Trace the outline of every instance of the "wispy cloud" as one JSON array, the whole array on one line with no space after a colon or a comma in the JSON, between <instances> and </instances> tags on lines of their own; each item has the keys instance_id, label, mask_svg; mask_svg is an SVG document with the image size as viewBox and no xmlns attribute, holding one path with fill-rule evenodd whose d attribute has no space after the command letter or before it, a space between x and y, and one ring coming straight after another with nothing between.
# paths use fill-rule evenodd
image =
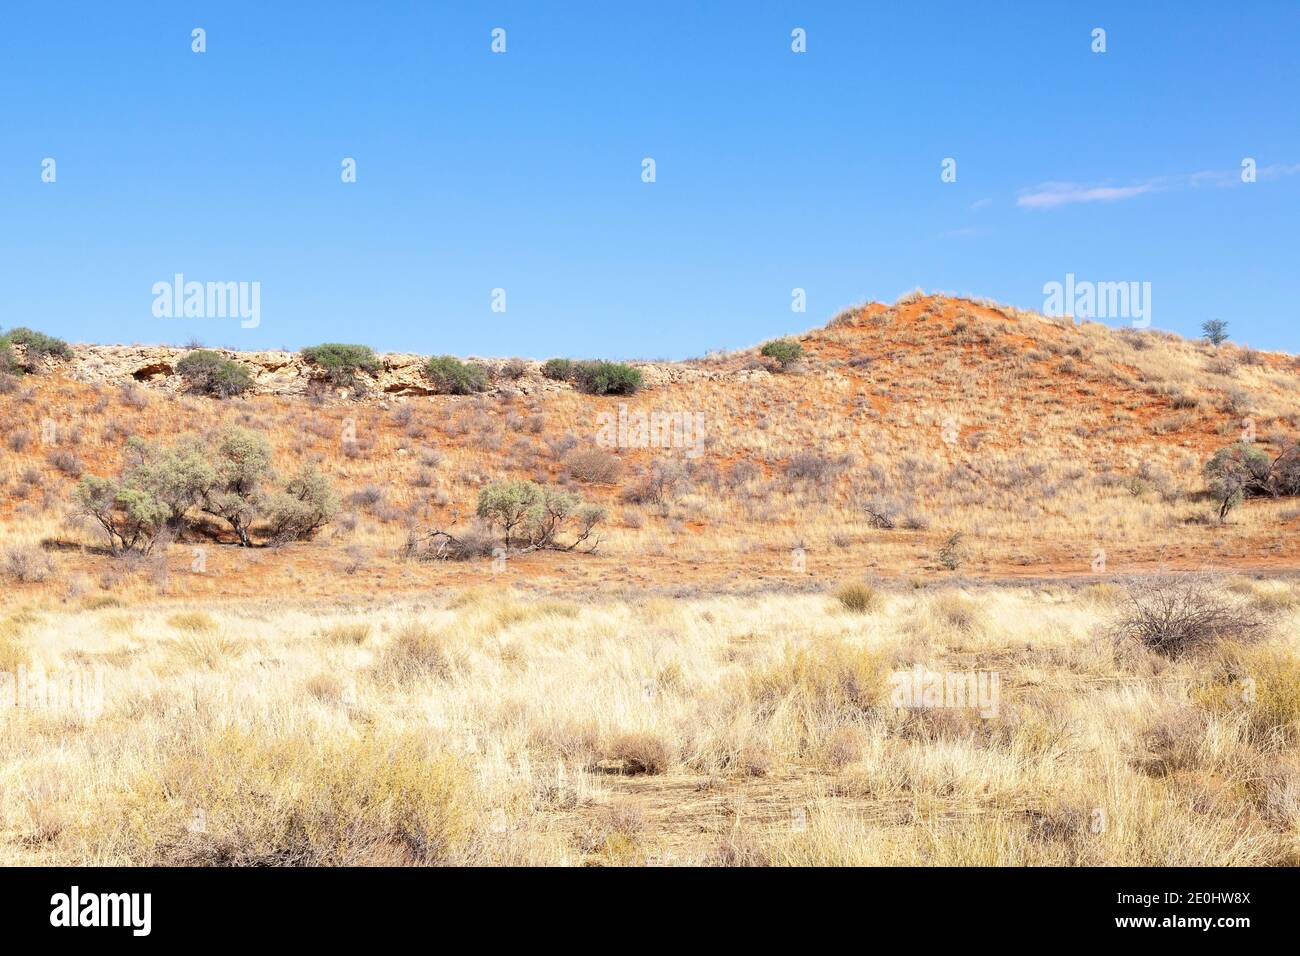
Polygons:
<instances>
[{"instance_id":1,"label":"wispy cloud","mask_svg":"<svg viewBox=\"0 0 1300 956\"><path fill-rule=\"evenodd\" d=\"M1272 179L1296 174L1300 172L1300 163L1294 164L1275 164L1268 166L1259 168L1258 173L1259 178L1264 179Z\"/></svg>"},{"instance_id":2,"label":"wispy cloud","mask_svg":"<svg viewBox=\"0 0 1300 956\"><path fill-rule=\"evenodd\" d=\"M1022 192L1017 199L1017 205L1024 208L1043 209L1080 203L1121 201L1152 193L1211 186L1229 187L1243 184L1240 171L1207 170L1178 176L1156 177L1121 185L1109 184L1086 184L1071 182L1047 182ZM1267 180L1300 173L1300 164L1276 164L1257 168L1258 180Z\"/></svg>"},{"instance_id":3,"label":"wispy cloud","mask_svg":"<svg viewBox=\"0 0 1300 956\"><path fill-rule=\"evenodd\" d=\"M1028 208L1048 208L1075 203L1108 202L1131 198L1153 191L1157 187L1151 182L1125 186L1085 185L1067 182L1051 182L1042 184L1031 191L1021 194L1017 201L1017 205Z\"/></svg>"}]
</instances>

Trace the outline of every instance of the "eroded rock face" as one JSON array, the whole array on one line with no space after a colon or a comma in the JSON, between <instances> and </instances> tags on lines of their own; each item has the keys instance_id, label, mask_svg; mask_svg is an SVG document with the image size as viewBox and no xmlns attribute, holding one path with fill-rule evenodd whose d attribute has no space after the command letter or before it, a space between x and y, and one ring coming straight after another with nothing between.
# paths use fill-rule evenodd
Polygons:
<instances>
[{"instance_id":1,"label":"eroded rock face","mask_svg":"<svg viewBox=\"0 0 1300 956\"><path fill-rule=\"evenodd\" d=\"M282 351L237 352L225 349L210 350L244 364L253 380L253 394L300 395L311 393L342 399L375 399L425 396L435 394L422 370L429 357L407 353L378 353L381 368L373 374L361 373L358 377L365 386L359 394L334 386L298 353ZM116 385L133 382L171 392L184 392L187 384L176 371L178 361L191 350L182 347L126 345L76 345L72 361L46 360L49 372L62 368L75 379L83 382ZM541 374L542 363L535 360L469 359L488 368L493 382L492 392L531 394L569 389L570 385L546 379ZM722 378L724 373L683 363L633 363L628 363L641 370L647 388ZM503 372L509 363L512 374Z\"/></svg>"}]
</instances>

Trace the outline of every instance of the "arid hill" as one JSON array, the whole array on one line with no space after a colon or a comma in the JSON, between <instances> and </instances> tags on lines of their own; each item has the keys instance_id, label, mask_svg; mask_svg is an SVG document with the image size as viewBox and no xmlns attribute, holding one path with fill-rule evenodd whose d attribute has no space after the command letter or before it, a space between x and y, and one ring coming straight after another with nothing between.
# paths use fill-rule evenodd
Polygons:
<instances>
[{"instance_id":1,"label":"arid hill","mask_svg":"<svg viewBox=\"0 0 1300 956\"><path fill-rule=\"evenodd\" d=\"M41 548L53 565L42 581L14 582L18 589L142 588L227 595L292 593L348 597L486 581L504 573L517 585L562 589L823 587L848 577L1018 577L1109 574L1162 567L1228 566L1264 570L1300 565L1294 541L1300 507L1286 499L1249 501L1221 524L1203 495L1203 465L1215 450L1244 438L1271 452L1300 436L1300 365L1294 356L1187 340L1155 330L1117 330L957 298L919 295L845 310L826 326L797 337L805 356L785 370L753 349L678 363L636 363L647 385L632 397L588 395L542 376L540 362L489 360L490 390L470 396L432 394L417 355L383 355L377 373L359 375L358 389L334 388L292 352L222 353L247 367L255 384L248 396L225 401L187 394L175 367L183 348L77 345L72 361L46 360L34 374L13 378L0 400L4 458L0 471L0 525L6 542ZM113 476L124 465L129 437L163 443L187 432L211 435L228 423L264 432L272 441L278 471L315 459L339 488L344 510L311 541L242 550L218 523L202 523L143 559L120 561L101 554L93 527L67 522L71 491L82 475ZM477 496L488 483L508 476L572 489L608 510L594 553L532 553L456 562L409 559L405 542L439 529L458 536L473 530ZM204 551L205 573L190 573L196 548Z\"/></svg>"}]
</instances>

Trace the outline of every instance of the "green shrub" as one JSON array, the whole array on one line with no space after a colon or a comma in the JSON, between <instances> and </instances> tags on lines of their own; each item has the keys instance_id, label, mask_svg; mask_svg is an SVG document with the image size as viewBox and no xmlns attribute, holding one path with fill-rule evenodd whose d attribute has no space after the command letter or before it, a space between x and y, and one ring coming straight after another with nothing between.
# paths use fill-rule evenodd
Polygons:
<instances>
[{"instance_id":1,"label":"green shrub","mask_svg":"<svg viewBox=\"0 0 1300 956\"><path fill-rule=\"evenodd\" d=\"M22 327L16 327L0 335L0 375L11 374L22 374L25 370L11 347L15 344L25 346L27 365L32 368L39 360L48 356L64 359L71 359L74 353L65 341Z\"/></svg>"},{"instance_id":2,"label":"green shrub","mask_svg":"<svg viewBox=\"0 0 1300 956\"><path fill-rule=\"evenodd\" d=\"M211 350L195 350L186 355L177 363L176 370L195 392L226 398L241 394L252 387L251 377L244 366Z\"/></svg>"},{"instance_id":3,"label":"green shrub","mask_svg":"<svg viewBox=\"0 0 1300 956\"><path fill-rule=\"evenodd\" d=\"M799 343L786 339L779 339L766 343L761 350L762 355L776 360L781 371L787 369L804 356L804 350Z\"/></svg>"},{"instance_id":4,"label":"green shrub","mask_svg":"<svg viewBox=\"0 0 1300 956\"><path fill-rule=\"evenodd\" d=\"M599 360L576 363L573 367L572 374L574 382L580 390L592 395L630 395L639 390L643 383L643 376L639 370L625 364Z\"/></svg>"},{"instance_id":5,"label":"green shrub","mask_svg":"<svg viewBox=\"0 0 1300 956\"><path fill-rule=\"evenodd\" d=\"M429 359L425 367L426 375L437 391L443 394L465 395L485 391L488 387L488 378L486 370L482 366L471 363L464 363L451 356L442 356Z\"/></svg>"},{"instance_id":6,"label":"green shrub","mask_svg":"<svg viewBox=\"0 0 1300 956\"><path fill-rule=\"evenodd\" d=\"M1291 496L1300 495L1300 443L1288 439L1272 465L1272 477L1276 494Z\"/></svg>"},{"instance_id":7,"label":"green shrub","mask_svg":"<svg viewBox=\"0 0 1300 956\"><path fill-rule=\"evenodd\" d=\"M545 378L558 381L567 381L572 378L574 364L571 360L562 358L552 358L545 362L542 369L542 373Z\"/></svg>"},{"instance_id":8,"label":"green shrub","mask_svg":"<svg viewBox=\"0 0 1300 956\"><path fill-rule=\"evenodd\" d=\"M381 363L369 346L352 344L327 343L302 349L301 354L306 361L321 369L332 383L340 387L354 388L358 385L356 373L360 371L375 372L381 367Z\"/></svg>"},{"instance_id":9,"label":"green shrub","mask_svg":"<svg viewBox=\"0 0 1300 956\"><path fill-rule=\"evenodd\" d=\"M10 342L22 345L26 348L29 362L49 356L67 360L72 358L74 353L68 343L61 339L43 334L25 327L16 327L3 334Z\"/></svg>"},{"instance_id":10,"label":"green shrub","mask_svg":"<svg viewBox=\"0 0 1300 956\"><path fill-rule=\"evenodd\" d=\"M290 479L284 490L270 497L266 503L267 520L273 540L280 541L309 539L335 516L338 509L338 498L327 477L313 464L308 464Z\"/></svg>"}]
</instances>

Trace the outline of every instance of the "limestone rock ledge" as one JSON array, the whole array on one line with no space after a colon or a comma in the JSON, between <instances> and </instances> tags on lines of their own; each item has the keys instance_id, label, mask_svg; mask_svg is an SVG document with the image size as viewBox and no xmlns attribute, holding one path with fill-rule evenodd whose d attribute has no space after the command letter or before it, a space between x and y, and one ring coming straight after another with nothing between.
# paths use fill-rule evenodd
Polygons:
<instances>
[{"instance_id":1,"label":"limestone rock ledge","mask_svg":"<svg viewBox=\"0 0 1300 956\"><path fill-rule=\"evenodd\" d=\"M246 366L253 381L252 394L299 396L314 394L338 399L424 396L434 394L423 372L428 356L405 353L377 353L381 366L377 372L358 375L364 386L358 394L332 385L298 353L283 351L236 351L214 347L213 351ZM184 392L187 383L176 372L177 363L191 349L167 346L75 344L73 360L44 359L40 371L69 374L74 380L95 384L118 385L133 383L174 393ZM469 358L490 370L493 392L525 395L566 390L572 386L544 378L541 361ZM660 362L630 362L642 371L646 388L716 380L737 374L690 363ZM20 364L28 365L20 345L13 350ZM513 374L504 374L508 364Z\"/></svg>"}]
</instances>

